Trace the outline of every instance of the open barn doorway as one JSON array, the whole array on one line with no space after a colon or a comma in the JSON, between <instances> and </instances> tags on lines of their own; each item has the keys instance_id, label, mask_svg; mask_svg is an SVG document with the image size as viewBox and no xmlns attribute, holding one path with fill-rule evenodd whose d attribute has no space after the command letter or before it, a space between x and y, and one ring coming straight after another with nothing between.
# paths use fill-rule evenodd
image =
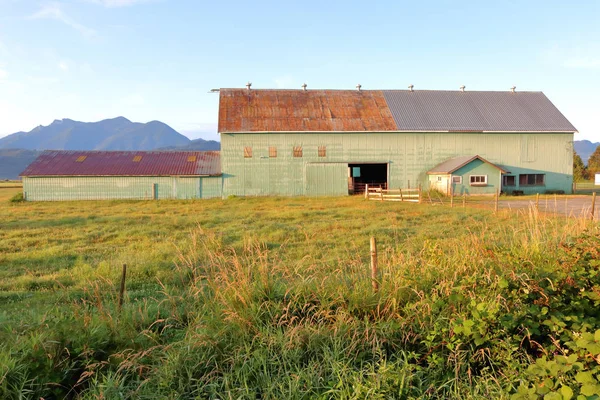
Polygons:
<instances>
[{"instance_id":1,"label":"open barn doorway","mask_svg":"<svg viewBox=\"0 0 600 400\"><path fill-rule=\"evenodd\" d=\"M378 163L352 164L348 163L348 169L349 193L354 194L364 193L365 189L365 185L369 184L369 187L377 187L387 189L388 175L388 163Z\"/></svg>"}]
</instances>

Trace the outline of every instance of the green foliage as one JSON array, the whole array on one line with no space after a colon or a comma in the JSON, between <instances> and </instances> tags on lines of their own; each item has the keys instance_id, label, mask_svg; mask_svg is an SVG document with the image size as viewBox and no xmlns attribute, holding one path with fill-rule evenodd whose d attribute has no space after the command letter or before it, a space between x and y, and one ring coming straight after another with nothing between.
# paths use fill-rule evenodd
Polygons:
<instances>
[{"instance_id":1,"label":"green foliage","mask_svg":"<svg viewBox=\"0 0 600 400\"><path fill-rule=\"evenodd\" d=\"M573 178L575 182L579 182L587 180L589 178L587 168L584 164L581 158L574 149L573 160Z\"/></svg>"},{"instance_id":2,"label":"green foliage","mask_svg":"<svg viewBox=\"0 0 600 400\"><path fill-rule=\"evenodd\" d=\"M28 203L18 207L0 206L0 396L4 398L231 398L382 398L478 399L503 398L594 398L598 384L600 352L600 241L597 228L591 222L540 217L537 213L495 216L485 210L432 207L427 205L366 202L359 198L327 199L240 199L193 202ZM378 237L380 290L374 294L369 277L369 236ZM123 262L128 265L127 296L119 313L116 292Z\"/></svg>"},{"instance_id":3,"label":"green foliage","mask_svg":"<svg viewBox=\"0 0 600 400\"><path fill-rule=\"evenodd\" d=\"M24 195L22 191L20 191L14 195L9 201L12 203L17 203L24 202L25 200Z\"/></svg>"},{"instance_id":4,"label":"green foliage","mask_svg":"<svg viewBox=\"0 0 600 400\"><path fill-rule=\"evenodd\" d=\"M600 146L598 146L594 152L593 152L588 161L587 168L589 176L592 177L597 173L600 173Z\"/></svg>"}]
</instances>

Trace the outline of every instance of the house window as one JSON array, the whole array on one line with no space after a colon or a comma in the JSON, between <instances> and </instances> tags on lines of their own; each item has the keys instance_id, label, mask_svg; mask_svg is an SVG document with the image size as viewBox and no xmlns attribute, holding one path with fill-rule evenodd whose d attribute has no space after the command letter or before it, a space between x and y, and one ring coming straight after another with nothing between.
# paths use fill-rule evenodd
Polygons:
<instances>
[{"instance_id":1,"label":"house window","mask_svg":"<svg viewBox=\"0 0 600 400\"><path fill-rule=\"evenodd\" d=\"M269 157L272 158L276 158L277 156L277 148L272 146L270 147L269 148Z\"/></svg>"},{"instance_id":2,"label":"house window","mask_svg":"<svg viewBox=\"0 0 600 400\"><path fill-rule=\"evenodd\" d=\"M437 179L438 182L441 182L442 181L442 177L440 176L438 176Z\"/></svg>"},{"instance_id":3,"label":"house window","mask_svg":"<svg viewBox=\"0 0 600 400\"><path fill-rule=\"evenodd\" d=\"M471 175L470 178L470 185L473 186L483 186L487 185L487 175Z\"/></svg>"},{"instance_id":4,"label":"house window","mask_svg":"<svg viewBox=\"0 0 600 400\"><path fill-rule=\"evenodd\" d=\"M513 175L505 175L507 176L503 176L503 186L516 186L516 177Z\"/></svg>"},{"instance_id":5,"label":"house window","mask_svg":"<svg viewBox=\"0 0 600 400\"><path fill-rule=\"evenodd\" d=\"M462 184L462 176L452 176L452 183L457 184Z\"/></svg>"},{"instance_id":6,"label":"house window","mask_svg":"<svg viewBox=\"0 0 600 400\"><path fill-rule=\"evenodd\" d=\"M543 186L545 183L545 174L520 174L519 177L519 185L522 186Z\"/></svg>"},{"instance_id":7,"label":"house window","mask_svg":"<svg viewBox=\"0 0 600 400\"><path fill-rule=\"evenodd\" d=\"M301 158L303 155L303 153L302 146L294 146L293 151L293 157L297 158Z\"/></svg>"},{"instance_id":8,"label":"house window","mask_svg":"<svg viewBox=\"0 0 600 400\"><path fill-rule=\"evenodd\" d=\"M318 157L326 157L326 146L319 146L318 149Z\"/></svg>"},{"instance_id":9,"label":"house window","mask_svg":"<svg viewBox=\"0 0 600 400\"><path fill-rule=\"evenodd\" d=\"M252 147L244 147L244 158L252 158Z\"/></svg>"}]
</instances>

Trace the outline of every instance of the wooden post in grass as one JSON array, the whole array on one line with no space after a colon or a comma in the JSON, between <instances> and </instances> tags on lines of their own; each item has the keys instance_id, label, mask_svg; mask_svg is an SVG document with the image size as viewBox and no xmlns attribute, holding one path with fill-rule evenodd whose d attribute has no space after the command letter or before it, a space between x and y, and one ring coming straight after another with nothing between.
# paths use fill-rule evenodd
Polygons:
<instances>
[{"instance_id":1,"label":"wooden post in grass","mask_svg":"<svg viewBox=\"0 0 600 400\"><path fill-rule=\"evenodd\" d=\"M450 207L453 208L454 190L452 186L451 184L450 189Z\"/></svg>"},{"instance_id":2,"label":"wooden post in grass","mask_svg":"<svg viewBox=\"0 0 600 400\"><path fill-rule=\"evenodd\" d=\"M418 189L418 203L421 204L422 202L422 187L420 183L419 182Z\"/></svg>"},{"instance_id":3,"label":"wooden post in grass","mask_svg":"<svg viewBox=\"0 0 600 400\"><path fill-rule=\"evenodd\" d=\"M466 193L463 193L463 203L462 201L463 208L466 208Z\"/></svg>"},{"instance_id":4,"label":"wooden post in grass","mask_svg":"<svg viewBox=\"0 0 600 400\"><path fill-rule=\"evenodd\" d=\"M126 272L127 268L126 264L123 264L122 269L122 273L120 286L118 302L118 307L119 311L120 311L122 307L125 289Z\"/></svg>"},{"instance_id":5,"label":"wooden post in grass","mask_svg":"<svg viewBox=\"0 0 600 400\"><path fill-rule=\"evenodd\" d=\"M370 248L371 270L371 275L372 287L374 292L378 292L379 288L379 284L377 280L378 271L377 266L377 254L376 241L375 237L370 237Z\"/></svg>"},{"instance_id":6,"label":"wooden post in grass","mask_svg":"<svg viewBox=\"0 0 600 400\"><path fill-rule=\"evenodd\" d=\"M365 199L368 199L368 184L366 184L365 187Z\"/></svg>"},{"instance_id":7,"label":"wooden post in grass","mask_svg":"<svg viewBox=\"0 0 600 400\"><path fill-rule=\"evenodd\" d=\"M495 207L494 209L496 214L498 212L499 200L499 189L496 190L495 199Z\"/></svg>"},{"instance_id":8,"label":"wooden post in grass","mask_svg":"<svg viewBox=\"0 0 600 400\"><path fill-rule=\"evenodd\" d=\"M593 192L592 197L591 215L591 219L593 222L594 218L595 210L596 196L596 192Z\"/></svg>"},{"instance_id":9,"label":"wooden post in grass","mask_svg":"<svg viewBox=\"0 0 600 400\"><path fill-rule=\"evenodd\" d=\"M536 211L539 211L539 193L536 193L536 203L535 205Z\"/></svg>"}]
</instances>

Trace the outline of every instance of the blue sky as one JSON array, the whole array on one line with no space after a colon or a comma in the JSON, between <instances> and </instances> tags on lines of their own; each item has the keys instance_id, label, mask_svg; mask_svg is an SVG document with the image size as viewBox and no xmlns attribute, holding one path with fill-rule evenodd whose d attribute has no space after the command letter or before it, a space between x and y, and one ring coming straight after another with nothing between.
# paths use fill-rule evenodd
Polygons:
<instances>
[{"instance_id":1,"label":"blue sky","mask_svg":"<svg viewBox=\"0 0 600 400\"><path fill-rule=\"evenodd\" d=\"M600 140L600 1L501 1L488 5L481 1L296 1L106 0L0 0L0 137L21 130L27 131L61 118L91 121L122 115L134 121L160 120L191 137L216 138L218 95L207 93L211 88L244 86L250 80L255 88L298 88L305 81L309 88L353 89L358 82L366 89L403 89L413 83L416 89L457 89L464 84L468 90L507 90L515 84L518 90L543 91L579 130L576 139Z\"/></svg>"}]
</instances>

